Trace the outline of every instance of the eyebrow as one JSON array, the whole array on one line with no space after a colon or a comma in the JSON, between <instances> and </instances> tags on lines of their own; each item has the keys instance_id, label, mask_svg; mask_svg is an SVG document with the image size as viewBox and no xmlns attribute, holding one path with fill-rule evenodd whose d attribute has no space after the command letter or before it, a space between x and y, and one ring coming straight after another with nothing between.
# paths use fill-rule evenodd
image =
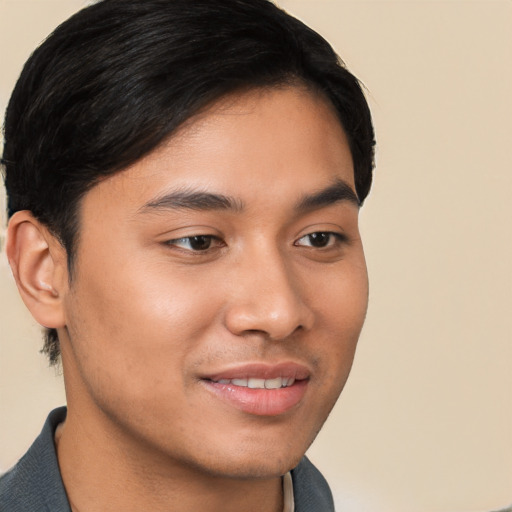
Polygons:
<instances>
[{"instance_id":1,"label":"eyebrow","mask_svg":"<svg viewBox=\"0 0 512 512\"><path fill-rule=\"evenodd\" d=\"M348 202L354 204L359 208L361 204L356 194L350 185L342 179L336 179L332 185L315 193L306 195L297 203L296 210L302 213L326 207L339 202Z\"/></svg>"},{"instance_id":2,"label":"eyebrow","mask_svg":"<svg viewBox=\"0 0 512 512\"><path fill-rule=\"evenodd\" d=\"M184 189L171 192L150 201L143 205L139 211L143 212L163 210L196 210L200 211L207 210L226 210L241 211L244 207L243 202L234 198L220 194Z\"/></svg>"},{"instance_id":3,"label":"eyebrow","mask_svg":"<svg viewBox=\"0 0 512 512\"><path fill-rule=\"evenodd\" d=\"M167 193L144 204L138 211L143 212L155 212L165 210L195 210L199 211L218 210L225 210L239 212L245 208L242 200L221 194L213 193L190 189L184 189ZM337 179L333 184L317 192L304 195L295 206L295 210L302 213L318 209L340 202L347 201L359 207L360 201L350 185L341 179Z\"/></svg>"}]
</instances>

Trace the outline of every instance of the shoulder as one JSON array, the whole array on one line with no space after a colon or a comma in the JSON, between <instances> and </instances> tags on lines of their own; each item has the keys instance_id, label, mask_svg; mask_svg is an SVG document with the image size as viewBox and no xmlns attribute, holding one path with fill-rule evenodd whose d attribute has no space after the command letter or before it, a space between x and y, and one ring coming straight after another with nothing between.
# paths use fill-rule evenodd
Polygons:
<instances>
[{"instance_id":1,"label":"shoulder","mask_svg":"<svg viewBox=\"0 0 512 512\"><path fill-rule=\"evenodd\" d=\"M69 507L60 475L57 459L53 442L53 434L57 425L65 418L66 408L60 408L53 411L48 418L41 433L27 452L12 469L0 477L0 512L69 512Z\"/></svg>"},{"instance_id":2,"label":"shoulder","mask_svg":"<svg viewBox=\"0 0 512 512\"><path fill-rule=\"evenodd\" d=\"M294 493L295 507L295 512L334 512L334 505L331 491L325 479L316 467L304 456L298 466L291 472L292 476Z\"/></svg>"}]
</instances>

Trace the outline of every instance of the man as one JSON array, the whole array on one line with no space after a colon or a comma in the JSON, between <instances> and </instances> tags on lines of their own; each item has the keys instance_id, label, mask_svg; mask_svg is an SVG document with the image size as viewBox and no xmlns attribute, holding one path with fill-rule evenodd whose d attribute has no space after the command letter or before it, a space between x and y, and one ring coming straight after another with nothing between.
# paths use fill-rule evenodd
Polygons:
<instances>
[{"instance_id":1,"label":"man","mask_svg":"<svg viewBox=\"0 0 512 512\"><path fill-rule=\"evenodd\" d=\"M333 511L332 497L324 479L304 456L337 399L347 379L367 307L367 276L358 226L358 211L371 185L374 140L370 113L358 82L344 67L328 44L316 33L265 0L106 0L84 9L59 27L29 59L15 88L6 112L4 166L9 215L7 255L21 295L35 319L47 329L44 350L53 364L61 358L68 405L51 413L38 439L17 465L0 480L0 511L198 510L219 511Z\"/></svg>"}]
</instances>

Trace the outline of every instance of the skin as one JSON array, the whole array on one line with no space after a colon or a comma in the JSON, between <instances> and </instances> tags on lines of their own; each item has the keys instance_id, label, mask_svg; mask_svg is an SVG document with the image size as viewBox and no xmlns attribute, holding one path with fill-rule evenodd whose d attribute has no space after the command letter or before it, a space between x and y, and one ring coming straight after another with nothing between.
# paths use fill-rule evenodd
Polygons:
<instances>
[{"instance_id":1,"label":"skin","mask_svg":"<svg viewBox=\"0 0 512 512\"><path fill-rule=\"evenodd\" d=\"M67 493L75 510L169 510L170 503L179 503L179 510L282 511L281 476L297 464L327 418L348 377L367 306L368 280L358 227L358 206L343 190L355 191L351 154L342 127L327 100L299 86L241 93L224 98L185 124L167 143L124 171L100 182L86 194L80 208L81 224L73 279L69 282L64 249L28 212L19 212L10 220L8 254L23 298L40 324L59 329L69 415L57 433L58 459ZM297 404L280 414L262 415L246 412L213 394L203 377L248 363L276 364L284 362L298 363L309 372L304 394ZM191 190L230 198L228 206L187 204ZM194 247L189 237L204 235ZM165 194L174 194L174 202L161 200ZM176 192L180 192L183 203L176 207ZM326 188L332 192L328 198L318 194Z\"/></svg>"}]
</instances>

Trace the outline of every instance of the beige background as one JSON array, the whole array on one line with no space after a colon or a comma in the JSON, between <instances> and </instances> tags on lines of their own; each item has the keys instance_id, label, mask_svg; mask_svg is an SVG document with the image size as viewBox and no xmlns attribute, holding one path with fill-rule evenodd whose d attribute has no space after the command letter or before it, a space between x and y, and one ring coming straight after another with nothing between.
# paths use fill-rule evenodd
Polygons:
<instances>
[{"instance_id":1,"label":"beige background","mask_svg":"<svg viewBox=\"0 0 512 512\"><path fill-rule=\"evenodd\" d=\"M349 384L310 454L331 483L339 511L351 512L463 512L492 510L512 501L512 198L512 1L401 1L283 0L279 3L325 35L368 88L378 136L378 154L375 187L361 214L371 281L370 310ZM23 308L2 254L0 260L0 470L5 470L28 448L51 408L64 402L62 383L40 354L40 332ZM87 2L78 0L0 0L0 109L2 113L20 68L32 49L58 23Z\"/></svg>"}]
</instances>

